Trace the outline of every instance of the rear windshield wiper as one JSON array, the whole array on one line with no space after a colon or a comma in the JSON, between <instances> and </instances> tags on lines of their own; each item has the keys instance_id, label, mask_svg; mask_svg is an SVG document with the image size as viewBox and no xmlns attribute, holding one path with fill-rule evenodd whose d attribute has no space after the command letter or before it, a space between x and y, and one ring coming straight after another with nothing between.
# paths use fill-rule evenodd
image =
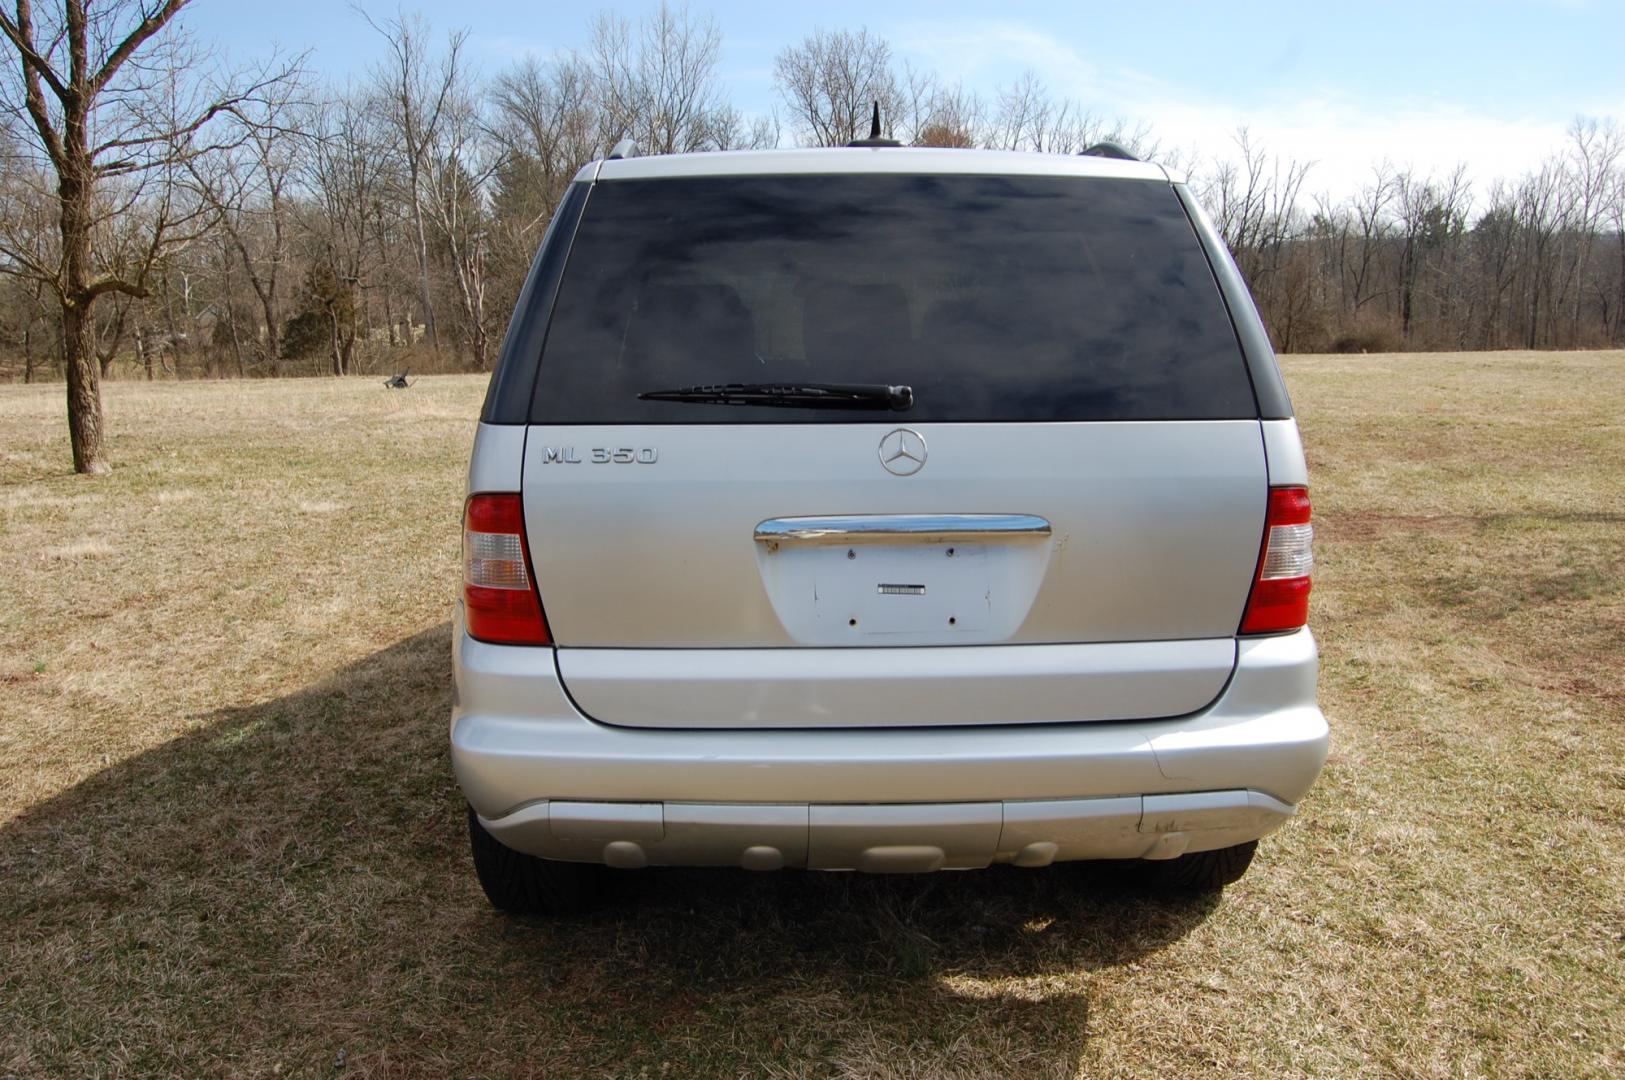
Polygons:
<instances>
[{"instance_id":1,"label":"rear windshield wiper","mask_svg":"<svg viewBox=\"0 0 1625 1080\"><path fill-rule=\"evenodd\" d=\"M637 396L640 400L714 404L783 407L905 411L913 405L912 387L876 384L775 383L709 385L643 392Z\"/></svg>"}]
</instances>

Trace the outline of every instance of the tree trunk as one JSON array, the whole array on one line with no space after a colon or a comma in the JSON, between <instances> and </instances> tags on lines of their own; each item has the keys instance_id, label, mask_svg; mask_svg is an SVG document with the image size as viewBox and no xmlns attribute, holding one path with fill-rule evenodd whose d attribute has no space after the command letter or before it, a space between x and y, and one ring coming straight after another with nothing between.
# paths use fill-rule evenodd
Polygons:
<instances>
[{"instance_id":1,"label":"tree trunk","mask_svg":"<svg viewBox=\"0 0 1625 1080\"><path fill-rule=\"evenodd\" d=\"M1416 271L1416 246L1413 236L1407 235L1400 254L1398 273L1399 308L1401 335L1402 340L1409 341L1411 334L1411 328Z\"/></svg>"},{"instance_id":2,"label":"tree trunk","mask_svg":"<svg viewBox=\"0 0 1625 1080\"><path fill-rule=\"evenodd\" d=\"M383 292L384 317L388 330L388 343L393 348L400 344L397 338L397 327L390 296L390 289L386 286Z\"/></svg>"},{"instance_id":3,"label":"tree trunk","mask_svg":"<svg viewBox=\"0 0 1625 1080\"><path fill-rule=\"evenodd\" d=\"M174 312L173 291L169 274L169 270L166 265L162 279L165 322L168 335L168 349L175 361L177 372L180 365L180 334ZM214 372L210 370L205 372L211 376ZM208 363L213 366L212 357ZM231 312L228 306L228 317Z\"/></svg>"},{"instance_id":4,"label":"tree trunk","mask_svg":"<svg viewBox=\"0 0 1625 1080\"><path fill-rule=\"evenodd\" d=\"M88 149L88 134L85 115L71 112L65 117L63 142L68 149L66 165L59 176L60 228L62 243L62 336L70 439L75 472L83 474L105 474L111 472L105 449L99 370L94 351L93 305L97 296L88 288L90 268L91 184L93 170Z\"/></svg>"},{"instance_id":5,"label":"tree trunk","mask_svg":"<svg viewBox=\"0 0 1625 1080\"><path fill-rule=\"evenodd\" d=\"M92 351L90 317L78 304L63 306L63 345L66 374L69 432L75 472L89 474L105 474L111 471L105 455L103 422L98 365Z\"/></svg>"},{"instance_id":6,"label":"tree trunk","mask_svg":"<svg viewBox=\"0 0 1625 1080\"><path fill-rule=\"evenodd\" d=\"M1540 269L1538 261L1533 284L1527 335L1526 340L1526 347L1531 350L1536 349L1538 332L1541 292Z\"/></svg>"},{"instance_id":7,"label":"tree trunk","mask_svg":"<svg viewBox=\"0 0 1625 1080\"><path fill-rule=\"evenodd\" d=\"M269 288L263 288L258 280L251 277L255 291L260 301L264 320L266 341L265 349L268 357L279 357L281 347L280 330L274 286L274 277Z\"/></svg>"},{"instance_id":8,"label":"tree trunk","mask_svg":"<svg viewBox=\"0 0 1625 1080\"><path fill-rule=\"evenodd\" d=\"M274 254L272 268L267 278L262 278L255 270L252 257L246 244L236 232L232 231L231 238L243 263L251 287L261 307L264 329L263 355L275 371L280 355L281 343L278 311L276 261L280 256ZM273 197L273 218L278 213L276 201ZM279 238L277 242L280 248L280 224L276 228Z\"/></svg>"},{"instance_id":9,"label":"tree trunk","mask_svg":"<svg viewBox=\"0 0 1625 1080\"><path fill-rule=\"evenodd\" d=\"M246 370L243 352L234 316L229 321L229 328L233 349L233 354L237 375L240 379L246 377ZM274 353L271 361L272 375L281 376L281 362L280 353Z\"/></svg>"},{"instance_id":10,"label":"tree trunk","mask_svg":"<svg viewBox=\"0 0 1625 1080\"><path fill-rule=\"evenodd\" d=\"M1617 283L1614 323L1609 337L1609 343L1617 347L1622 341L1621 329L1625 327L1625 228L1621 228L1616 231L1616 242L1620 259L1620 271Z\"/></svg>"},{"instance_id":11,"label":"tree trunk","mask_svg":"<svg viewBox=\"0 0 1625 1080\"><path fill-rule=\"evenodd\" d=\"M483 371L488 370L488 354L487 335L483 318L483 296L484 290L482 257L477 254L465 256L454 252L456 277L465 318L469 324L468 341L472 359L477 370Z\"/></svg>"},{"instance_id":12,"label":"tree trunk","mask_svg":"<svg viewBox=\"0 0 1625 1080\"><path fill-rule=\"evenodd\" d=\"M332 374L336 376L343 376L345 372L345 358L341 343L339 324L339 319L335 313L329 312L330 347L332 366Z\"/></svg>"},{"instance_id":13,"label":"tree trunk","mask_svg":"<svg viewBox=\"0 0 1625 1080\"><path fill-rule=\"evenodd\" d=\"M430 284L426 235L421 206L416 190L416 174L415 169L413 175L414 190L412 206L419 279L420 300L423 309L426 335L434 352L439 353L438 332Z\"/></svg>"},{"instance_id":14,"label":"tree trunk","mask_svg":"<svg viewBox=\"0 0 1625 1080\"><path fill-rule=\"evenodd\" d=\"M151 383L154 379L154 370L151 356L143 323L139 319L134 329L134 337L138 358L143 368L146 380Z\"/></svg>"}]
</instances>

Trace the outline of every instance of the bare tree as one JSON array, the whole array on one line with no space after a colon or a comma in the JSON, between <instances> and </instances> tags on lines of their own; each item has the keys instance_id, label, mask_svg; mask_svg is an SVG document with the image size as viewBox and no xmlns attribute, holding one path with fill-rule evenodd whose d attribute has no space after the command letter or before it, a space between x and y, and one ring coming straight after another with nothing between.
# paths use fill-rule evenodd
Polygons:
<instances>
[{"instance_id":1,"label":"bare tree","mask_svg":"<svg viewBox=\"0 0 1625 1080\"><path fill-rule=\"evenodd\" d=\"M873 103L879 102L885 132L892 132L896 116L903 111L904 93L891 66L892 54L890 43L862 28L857 31L816 31L799 44L783 49L775 59L775 82L801 138L812 146L844 146L868 131Z\"/></svg>"},{"instance_id":2,"label":"bare tree","mask_svg":"<svg viewBox=\"0 0 1625 1080\"><path fill-rule=\"evenodd\" d=\"M1132 125L1121 119L1109 121L1077 101L1052 98L1044 82L1034 71L1027 70L1011 85L999 88L984 139L984 145L991 149L1074 154L1102 141L1115 142L1144 160L1158 155L1159 146L1146 125Z\"/></svg>"},{"instance_id":3,"label":"bare tree","mask_svg":"<svg viewBox=\"0 0 1625 1080\"><path fill-rule=\"evenodd\" d=\"M1298 200L1311 164L1271 157L1243 126L1234 137L1240 160L1227 159L1216 162L1202 194L1220 232L1235 255L1237 263L1251 287L1267 324L1286 324L1297 321L1306 294L1293 277L1308 272L1308 263L1295 257L1294 242L1302 226ZM1280 318L1288 310L1295 314Z\"/></svg>"},{"instance_id":4,"label":"bare tree","mask_svg":"<svg viewBox=\"0 0 1625 1080\"><path fill-rule=\"evenodd\" d=\"M37 22L31 0L16 0L12 13L0 13L0 28L18 63L7 98L22 104L7 115L13 133L27 130L32 148L55 179L61 244L54 260L40 262L35 251L5 246L11 263L46 282L57 295L61 311L70 439L76 472L105 474L110 468L105 449L99 375L94 346L94 310L98 298L110 293L145 298L147 274L163 250L197 236L207 225L206 215L182 192L176 178L186 161L222 148L213 137L216 118L233 112L288 75L286 68L211 86L192 79L200 57L181 36L163 33L187 0L168 0L160 5L118 0L92 10L89 0L63 0ZM92 240L100 227L134 214L139 206L146 216L140 243L121 250L115 262L98 261Z\"/></svg>"},{"instance_id":5,"label":"bare tree","mask_svg":"<svg viewBox=\"0 0 1625 1080\"><path fill-rule=\"evenodd\" d=\"M772 149L779 144L780 128L776 114L757 115L748 119L738 110L728 107L713 114L712 137L715 150L758 149Z\"/></svg>"},{"instance_id":6,"label":"bare tree","mask_svg":"<svg viewBox=\"0 0 1625 1080\"><path fill-rule=\"evenodd\" d=\"M1465 166L1459 166L1441 181L1400 173L1395 180L1400 247L1396 271L1396 287L1399 303L1400 334L1408 339L1412 333L1418 286L1436 262L1455 246L1455 242L1465 230L1468 184Z\"/></svg>"},{"instance_id":7,"label":"bare tree","mask_svg":"<svg viewBox=\"0 0 1625 1080\"><path fill-rule=\"evenodd\" d=\"M1564 173L1559 164L1548 162L1537 171L1526 176L1516 189L1515 204L1522 245L1520 256L1524 271L1524 347L1535 349L1541 340L1541 317L1550 320L1559 248L1570 210L1564 200Z\"/></svg>"},{"instance_id":8,"label":"bare tree","mask_svg":"<svg viewBox=\"0 0 1625 1080\"><path fill-rule=\"evenodd\" d=\"M290 187L308 142L294 97L299 86L292 79L269 89L262 99L236 111L227 123L240 127L234 151L208 159L188 160L187 169L197 189L214 211L219 226L240 261L260 309L263 318L261 360L274 363L280 353L281 301L284 272L289 258Z\"/></svg>"},{"instance_id":9,"label":"bare tree","mask_svg":"<svg viewBox=\"0 0 1625 1080\"><path fill-rule=\"evenodd\" d=\"M1569 300L1564 306L1569 319L1568 333L1571 341L1579 339L1582 314L1596 241L1609 215L1609 202L1618 183L1619 166L1625 150L1625 141L1616 125L1579 117L1568 128L1569 198L1573 216L1573 241L1562 290Z\"/></svg>"},{"instance_id":10,"label":"bare tree","mask_svg":"<svg viewBox=\"0 0 1625 1080\"><path fill-rule=\"evenodd\" d=\"M1386 161L1374 168L1371 183L1362 188L1353 205L1359 228L1358 261L1352 273L1352 309L1357 312L1372 298L1373 280L1373 260L1378 256L1380 244L1390 229L1389 210L1399 190L1398 179Z\"/></svg>"},{"instance_id":11,"label":"bare tree","mask_svg":"<svg viewBox=\"0 0 1625 1080\"><path fill-rule=\"evenodd\" d=\"M490 241L489 187L500 161L498 148L485 136L486 130L472 97L459 95L450 100L436 149L435 166L426 175L431 197L426 203L439 241L451 269L452 280L460 304L464 335L472 362L478 370L489 370L489 332L485 302Z\"/></svg>"},{"instance_id":12,"label":"bare tree","mask_svg":"<svg viewBox=\"0 0 1625 1080\"><path fill-rule=\"evenodd\" d=\"M1042 81L1035 72L1028 70L1015 82L999 91L988 143L989 148L1006 150L1043 149L1048 139L1055 107Z\"/></svg>"},{"instance_id":13,"label":"bare tree","mask_svg":"<svg viewBox=\"0 0 1625 1080\"><path fill-rule=\"evenodd\" d=\"M597 98L614 138L631 137L642 152L660 154L681 153L718 148L719 134L731 133L738 116L723 100L717 78L722 33L711 16L695 17L686 6L674 8L663 0L637 27L636 34L628 20L612 12L601 13L594 22L586 60L595 78Z\"/></svg>"},{"instance_id":14,"label":"bare tree","mask_svg":"<svg viewBox=\"0 0 1625 1080\"><path fill-rule=\"evenodd\" d=\"M534 164L543 189L540 193L548 206L555 202L580 167L609 149L617 137L615 122L600 102L596 77L585 59L569 55L544 64L530 57L496 77L489 92L496 114L491 132L510 156Z\"/></svg>"},{"instance_id":15,"label":"bare tree","mask_svg":"<svg viewBox=\"0 0 1625 1080\"><path fill-rule=\"evenodd\" d=\"M359 93L343 92L316 109L310 118L311 153L302 159L298 181L311 196L301 203L304 258L307 266L324 268L313 276L307 269L306 300L317 300L328 323L328 341L332 371L341 375L351 370L357 329L354 294L378 290L389 296L385 275L386 136L376 115Z\"/></svg>"},{"instance_id":16,"label":"bare tree","mask_svg":"<svg viewBox=\"0 0 1625 1080\"><path fill-rule=\"evenodd\" d=\"M432 168L432 155L446 113L462 79L462 51L467 39L467 31L449 32L444 52L436 59L428 55L428 29L421 17L404 15L379 23L363 11L359 12L386 41L389 51L386 61L373 71L373 84L381 111L395 131L395 148L400 157L414 237L420 302L426 331L432 348L439 349L439 336L431 284L424 202L427 171Z\"/></svg>"},{"instance_id":17,"label":"bare tree","mask_svg":"<svg viewBox=\"0 0 1625 1080\"><path fill-rule=\"evenodd\" d=\"M909 72L905 84L910 90L911 129L907 140L915 145L954 148L974 148L983 142L983 107L979 97L959 84L950 87L938 84L931 86L922 103L916 95L918 91L913 73Z\"/></svg>"},{"instance_id":18,"label":"bare tree","mask_svg":"<svg viewBox=\"0 0 1625 1080\"><path fill-rule=\"evenodd\" d=\"M1617 258L1617 272L1613 273L1613 286L1611 291L1606 283L1599 285L1598 294L1607 343L1618 346L1625 338L1625 160L1616 160L1611 181L1607 189L1605 220L1609 222L1612 240ZM1614 135L1620 134L1616 127Z\"/></svg>"},{"instance_id":19,"label":"bare tree","mask_svg":"<svg viewBox=\"0 0 1625 1080\"><path fill-rule=\"evenodd\" d=\"M61 237L54 193L47 170L5 138L0 128L0 255L0 270L7 271L7 295L13 315L13 344L24 352L24 382L32 382L38 370L36 346L47 337L58 339L51 351L60 365L60 308L46 274L30 272L32 267L47 267L59 263Z\"/></svg>"},{"instance_id":20,"label":"bare tree","mask_svg":"<svg viewBox=\"0 0 1625 1080\"><path fill-rule=\"evenodd\" d=\"M1219 162L1204 192L1220 232L1234 251L1261 256L1253 259L1241 259L1243 271L1254 281L1269 269L1268 255L1277 251L1292 234L1298 198L1311 164L1271 157L1262 146L1254 142L1247 128L1241 127L1234 138L1241 160Z\"/></svg>"}]
</instances>

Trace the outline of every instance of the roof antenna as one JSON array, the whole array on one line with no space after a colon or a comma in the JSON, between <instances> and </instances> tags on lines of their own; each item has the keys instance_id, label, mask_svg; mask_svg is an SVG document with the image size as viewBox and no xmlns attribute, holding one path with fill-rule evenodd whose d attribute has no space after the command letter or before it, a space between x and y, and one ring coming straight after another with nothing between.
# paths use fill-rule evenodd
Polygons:
<instances>
[{"instance_id":1,"label":"roof antenna","mask_svg":"<svg viewBox=\"0 0 1625 1080\"><path fill-rule=\"evenodd\" d=\"M850 141L846 146L863 148L900 147L901 143L897 140L882 138L879 105L877 99L873 104L871 130L868 138Z\"/></svg>"}]
</instances>

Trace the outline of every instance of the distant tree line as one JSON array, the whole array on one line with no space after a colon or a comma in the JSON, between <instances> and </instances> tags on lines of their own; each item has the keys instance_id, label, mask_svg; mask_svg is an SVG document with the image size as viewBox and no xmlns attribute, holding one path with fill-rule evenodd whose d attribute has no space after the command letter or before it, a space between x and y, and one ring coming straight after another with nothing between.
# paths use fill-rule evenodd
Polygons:
<instances>
[{"instance_id":1,"label":"distant tree line","mask_svg":"<svg viewBox=\"0 0 1625 1080\"><path fill-rule=\"evenodd\" d=\"M1207 161L1159 144L1152 129L1109 119L1051 92L1031 73L987 97L898 61L888 41L864 29L817 31L774 56L778 104L771 117L747 117L729 101L718 75L723 34L713 17L661 2L639 20L598 14L583 48L486 72L474 67L465 32L436 33L417 15L359 16L384 47L381 60L354 82L324 85L294 56L231 70L171 23L187 0L48 0L39 13L28 0L6 0L0 134L0 379L67 378L76 466L101 469L99 381L110 374L143 378L489 369L530 261L565 187L582 165L630 137L642 153L677 153L784 145L837 146L867 134L872 102L879 102L887 135L912 145L1074 153L1104 139L1186 171L1238 259L1282 350L1552 348L1625 345L1625 171L1620 130L1610 121L1578 120L1539 171L1474 184L1465 167L1434 177L1383 162L1360 191L1341 200L1308 195L1313 163L1277 157L1239 130L1232 153Z\"/></svg>"},{"instance_id":2,"label":"distant tree line","mask_svg":"<svg viewBox=\"0 0 1625 1080\"><path fill-rule=\"evenodd\" d=\"M1516 179L1497 178L1476 190L1464 164L1443 175L1425 175L1386 163L1378 164L1358 193L1341 200L1303 195L1308 165L1270 157L1240 131L1237 156L1196 173L1204 203L1234 251L1278 348L1284 351L1351 351L1614 347L1625 344L1625 143L1615 122L1580 119L1540 168Z\"/></svg>"}]
</instances>

